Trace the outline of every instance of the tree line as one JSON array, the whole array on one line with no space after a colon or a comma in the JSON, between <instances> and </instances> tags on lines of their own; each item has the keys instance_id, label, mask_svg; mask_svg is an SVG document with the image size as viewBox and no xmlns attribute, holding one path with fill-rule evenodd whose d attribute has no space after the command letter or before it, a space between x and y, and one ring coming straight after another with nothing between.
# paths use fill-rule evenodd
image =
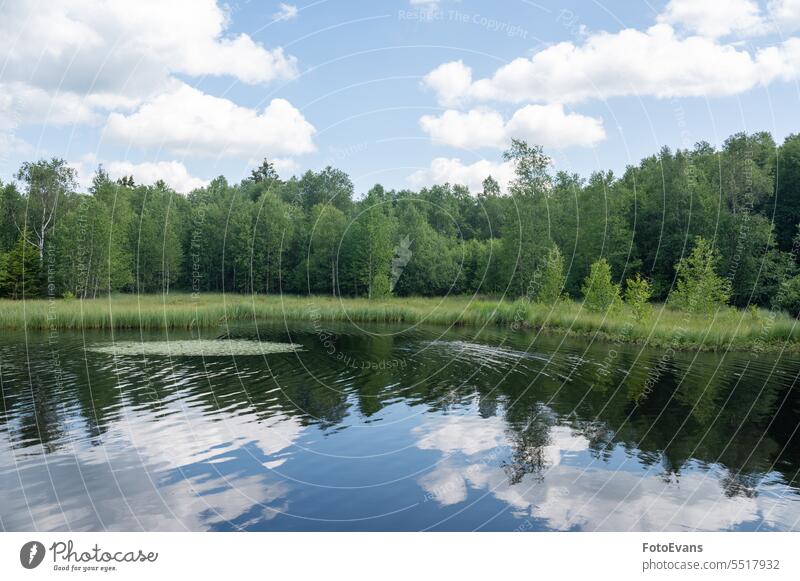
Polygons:
<instances>
[{"instance_id":1,"label":"tree line","mask_svg":"<svg viewBox=\"0 0 800 581\"><path fill-rule=\"evenodd\" d=\"M718 149L705 142L675 151L665 148L616 176L610 171L593 173L588 179L564 171L555 172L541 147L514 140L504 159L515 162L515 178L505 194L490 175L478 193L450 183L416 190L387 190L379 184L357 198L349 176L331 166L282 181L268 159L237 185L221 176L184 196L162 183L139 185L130 177L114 180L99 166L87 194L77 191L75 171L61 158L24 163L11 183L0 183L0 297L95 297L116 292L150 293L168 291L320 294L375 297L474 293L541 300L591 295L599 280L609 279L616 288L595 293L665 300L673 293L676 303L709 298L713 302L781 308L796 315L800 307L800 234L800 135L791 135L779 146L767 132L733 135ZM700 284L688 300L687 288ZM600 300L613 305L614 296Z\"/></svg>"}]
</instances>

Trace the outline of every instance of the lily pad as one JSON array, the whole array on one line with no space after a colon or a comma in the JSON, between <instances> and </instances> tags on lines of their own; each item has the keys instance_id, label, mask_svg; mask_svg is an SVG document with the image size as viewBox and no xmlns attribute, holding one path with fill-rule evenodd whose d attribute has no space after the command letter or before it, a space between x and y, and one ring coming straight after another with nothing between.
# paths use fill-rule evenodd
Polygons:
<instances>
[{"instance_id":1,"label":"lily pad","mask_svg":"<svg viewBox=\"0 0 800 581\"><path fill-rule=\"evenodd\" d=\"M285 343L237 339L239 340L186 340L164 341L125 341L97 344L87 347L88 351L99 353L122 356L140 356L144 355L177 357L188 356L217 357L259 355L293 352L300 350L300 345Z\"/></svg>"}]
</instances>

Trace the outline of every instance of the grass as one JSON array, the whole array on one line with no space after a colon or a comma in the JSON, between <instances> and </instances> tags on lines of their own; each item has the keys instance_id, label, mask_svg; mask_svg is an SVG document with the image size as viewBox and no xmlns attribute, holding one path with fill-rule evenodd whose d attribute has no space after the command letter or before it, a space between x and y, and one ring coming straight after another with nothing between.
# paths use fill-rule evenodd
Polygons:
<instances>
[{"instance_id":1,"label":"grass","mask_svg":"<svg viewBox=\"0 0 800 581\"><path fill-rule=\"evenodd\" d=\"M783 313L751 309L746 311L727 308L708 316L691 315L658 304L646 322L636 322L631 310L626 307L606 316L588 311L580 302L564 301L553 307L520 300L512 301L470 297L362 299L354 298L203 294L197 296L173 293L166 295L121 295L89 300L39 299L22 301L0 300L0 328L40 330L59 329L172 329L211 328L230 322L275 320L331 321L447 325L492 325L519 328L545 329L579 335L679 349L740 349L800 351L800 328L797 320Z\"/></svg>"}]
</instances>

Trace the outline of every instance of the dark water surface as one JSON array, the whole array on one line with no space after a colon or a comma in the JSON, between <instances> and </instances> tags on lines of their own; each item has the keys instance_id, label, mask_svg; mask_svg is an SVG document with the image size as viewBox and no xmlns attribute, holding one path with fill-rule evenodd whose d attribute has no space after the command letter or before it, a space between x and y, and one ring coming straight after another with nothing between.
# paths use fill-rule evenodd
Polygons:
<instances>
[{"instance_id":1,"label":"dark water surface","mask_svg":"<svg viewBox=\"0 0 800 581\"><path fill-rule=\"evenodd\" d=\"M60 333L56 336L5 332L0 339L0 372L3 405L0 414L0 530L800 530L800 440L797 436L800 406L796 383L800 362L797 357L744 353L711 354L674 353L615 343L486 331L306 325L231 329L227 336L299 343L301 352L242 356L117 356L86 351L85 346L124 340L144 341L190 339L190 333ZM208 330L202 338L219 337Z\"/></svg>"}]
</instances>

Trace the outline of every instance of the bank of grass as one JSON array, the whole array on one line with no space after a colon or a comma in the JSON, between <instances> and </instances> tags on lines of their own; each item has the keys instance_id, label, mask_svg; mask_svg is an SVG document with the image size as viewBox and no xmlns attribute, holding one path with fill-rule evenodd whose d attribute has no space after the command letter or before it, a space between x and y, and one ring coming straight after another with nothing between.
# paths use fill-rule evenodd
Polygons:
<instances>
[{"instance_id":1,"label":"bank of grass","mask_svg":"<svg viewBox=\"0 0 800 581\"><path fill-rule=\"evenodd\" d=\"M644 343L660 347L713 350L728 349L787 350L800 351L800 327L797 320L785 314L761 310L739 310L727 308L708 316L691 315L657 304L646 322L636 322L627 306L607 316L589 311L578 302L564 301L554 306L518 301L465 297L427 298L394 298L375 300L353 298L203 294L199 296L172 293L167 295L122 295L86 300L43 299L20 301L0 300L0 328L40 330L55 329L182 329L219 327L228 322L276 320L329 321L446 325L489 325L550 330L617 341Z\"/></svg>"}]
</instances>

